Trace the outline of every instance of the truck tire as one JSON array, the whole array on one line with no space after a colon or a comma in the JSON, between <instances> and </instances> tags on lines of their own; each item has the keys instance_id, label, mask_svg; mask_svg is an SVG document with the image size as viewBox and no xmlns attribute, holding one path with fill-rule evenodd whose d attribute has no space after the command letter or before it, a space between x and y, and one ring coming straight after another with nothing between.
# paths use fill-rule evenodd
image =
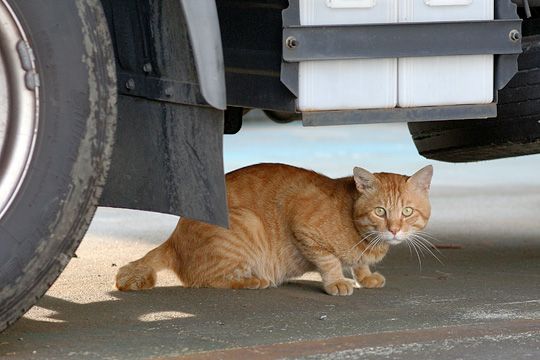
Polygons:
<instances>
[{"instance_id":1,"label":"truck tire","mask_svg":"<svg viewBox=\"0 0 540 360\"><path fill-rule=\"evenodd\" d=\"M494 119L482 119L409 123L409 129L419 153L427 158L449 162L466 162L501 158L540 153L540 36L532 35L523 38L523 52L518 59L518 65L519 71L509 83L500 91L497 108L498 116Z\"/></svg>"},{"instance_id":2,"label":"truck tire","mask_svg":"<svg viewBox=\"0 0 540 360\"><path fill-rule=\"evenodd\" d=\"M49 288L72 257L91 220L107 174L116 124L116 80L113 51L106 21L99 0L66 0L44 1L22 0L0 0L0 125L0 332L21 317Z\"/></svg>"}]
</instances>

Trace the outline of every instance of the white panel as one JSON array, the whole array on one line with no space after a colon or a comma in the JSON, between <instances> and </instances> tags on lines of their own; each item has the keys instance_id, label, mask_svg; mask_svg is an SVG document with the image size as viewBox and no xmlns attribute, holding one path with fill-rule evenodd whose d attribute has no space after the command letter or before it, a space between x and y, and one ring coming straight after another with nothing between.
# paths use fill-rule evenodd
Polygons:
<instances>
[{"instance_id":1,"label":"white panel","mask_svg":"<svg viewBox=\"0 0 540 360\"><path fill-rule=\"evenodd\" d=\"M463 6L437 6L429 5L425 2L435 0L399 0L400 5L399 12L399 22L423 22L446 21L488 20L494 20L494 0L476 0L472 1L468 4L460 4ZM450 2L458 4L459 0L437 0L439 1Z\"/></svg>"},{"instance_id":2,"label":"white panel","mask_svg":"<svg viewBox=\"0 0 540 360\"><path fill-rule=\"evenodd\" d=\"M360 60L320 61L300 62L299 73L299 91L298 108L304 111L382 108L396 107L397 101L397 59L364 59Z\"/></svg>"},{"instance_id":3,"label":"white panel","mask_svg":"<svg viewBox=\"0 0 540 360\"><path fill-rule=\"evenodd\" d=\"M337 7L333 8L328 6L327 0L299 0L301 25L327 25L350 24L390 23L396 23L398 20L398 7L400 0L375 0L371 6L367 6L371 1L365 3L366 6ZM344 3L348 0L340 0Z\"/></svg>"},{"instance_id":4,"label":"white panel","mask_svg":"<svg viewBox=\"0 0 540 360\"><path fill-rule=\"evenodd\" d=\"M473 55L471 56L462 56L403 58L398 60L398 104L402 107L488 103L493 102L493 55ZM494 5L493 0L471 1L467 4L460 4L461 0L400 0L401 4L399 18L401 22L452 21L483 20L490 20L494 18ZM436 3L442 6L431 6Z\"/></svg>"},{"instance_id":5,"label":"white panel","mask_svg":"<svg viewBox=\"0 0 540 360\"><path fill-rule=\"evenodd\" d=\"M357 59L351 60L301 62L299 68L299 90L298 109L305 111L395 107L397 103L397 59ZM376 23L396 23L398 18L398 0L357 1L353 0L300 0L300 15L301 25L361 24ZM329 3L333 3L333 7L329 7Z\"/></svg>"},{"instance_id":6,"label":"white panel","mask_svg":"<svg viewBox=\"0 0 540 360\"><path fill-rule=\"evenodd\" d=\"M404 107L488 103L493 101L493 56L475 55L471 56L433 57L399 59L399 106Z\"/></svg>"}]
</instances>

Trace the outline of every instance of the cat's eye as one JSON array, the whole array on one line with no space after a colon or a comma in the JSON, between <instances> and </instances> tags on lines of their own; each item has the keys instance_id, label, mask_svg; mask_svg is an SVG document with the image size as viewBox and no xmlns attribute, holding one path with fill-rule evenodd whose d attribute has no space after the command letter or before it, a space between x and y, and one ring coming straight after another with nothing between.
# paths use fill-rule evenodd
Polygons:
<instances>
[{"instance_id":1,"label":"cat's eye","mask_svg":"<svg viewBox=\"0 0 540 360\"><path fill-rule=\"evenodd\" d=\"M386 214L386 210L384 208L380 207L376 207L374 211L376 215L382 217Z\"/></svg>"},{"instance_id":2,"label":"cat's eye","mask_svg":"<svg viewBox=\"0 0 540 360\"><path fill-rule=\"evenodd\" d=\"M414 210L410 207L407 207L403 208L402 212L403 216L407 217L411 215L412 215L413 211Z\"/></svg>"}]
</instances>

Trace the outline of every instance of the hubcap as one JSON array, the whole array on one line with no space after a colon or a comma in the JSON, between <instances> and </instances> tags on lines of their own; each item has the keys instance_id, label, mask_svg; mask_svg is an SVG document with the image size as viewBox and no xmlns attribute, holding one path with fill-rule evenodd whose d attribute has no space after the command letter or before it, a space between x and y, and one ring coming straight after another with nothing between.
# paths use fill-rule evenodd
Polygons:
<instances>
[{"instance_id":1,"label":"hubcap","mask_svg":"<svg viewBox=\"0 0 540 360\"><path fill-rule=\"evenodd\" d=\"M38 126L39 79L35 70L35 61L27 38L17 18L6 0L0 0L0 219L2 218L17 194L26 175L33 152Z\"/></svg>"}]
</instances>

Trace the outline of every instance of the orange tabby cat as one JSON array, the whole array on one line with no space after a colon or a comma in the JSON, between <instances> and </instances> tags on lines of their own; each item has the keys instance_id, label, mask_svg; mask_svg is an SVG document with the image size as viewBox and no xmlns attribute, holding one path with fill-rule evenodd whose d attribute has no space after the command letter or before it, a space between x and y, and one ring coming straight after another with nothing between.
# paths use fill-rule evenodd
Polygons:
<instances>
[{"instance_id":1,"label":"orange tabby cat","mask_svg":"<svg viewBox=\"0 0 540 360\"><path fill-rule=\"evenodd\" d=\"M291 278L300 276L309 270L321 273L324 290L331 295L352 295L354 282L343 275L344 267L351 268L355 278L365 288L383 287L386 279L380 274L371 272L369 266L382 260L391 245L415 239L415 233L425 227L430 216L428 193L433 171L431 166L425 167L410 177L391 173L372 173L357 167L353 177L332 179L312 171L281 164L259 164L231 172L226 177L230 215L230 230L198 221L182 218L170 238L145 256L119 269L115 285L121 290L135 290L152 288L156 282L156 272L165 268L173 270L186 287L244 288L255 289L277 286Z\"/></svg>"}]
</instances>

